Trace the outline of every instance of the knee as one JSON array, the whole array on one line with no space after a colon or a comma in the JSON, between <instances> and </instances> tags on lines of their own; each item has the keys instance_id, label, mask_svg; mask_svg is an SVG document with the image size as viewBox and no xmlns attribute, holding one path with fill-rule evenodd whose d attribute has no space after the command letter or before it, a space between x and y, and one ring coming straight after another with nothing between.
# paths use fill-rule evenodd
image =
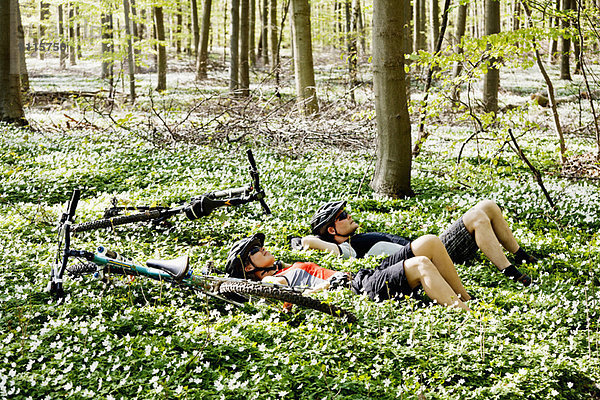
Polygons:
<instances>
[{"instance_id":1,"label":"knee","mask_svg":"<svg viewBox=\"0 0 600 400\"><path fill-rule=\"evenodd\" d=\"M494 201L487 199L479 202L475 207L476 208L481 210L490 216L494 214L499 214L501 213L501 209Z\"/></svg>"},{"instance_id":2,"label":"knee","mask_svg":"<svg viewBox=\"0 0 600 400\"><path fill-rule=\"evenodd\" d=\"M490 216L484 211L480 209L475 209L470 212L469 219L469 223L468 225L474 229L484 226L490 226L491 222ZM467 225L467 223L464 224Z\"/></svg>"},{"instance_id":3,"label":"knee","mask_svg":"<svg viewBox=\"0 0 600 400\"><path fill-rule=\"evenodd\" d=\"M418 272L419 276L423 277L426 276L431 275L437 271L437 269L433 263L428 257L422 256L415 257L416 264L415 262L415 268Z\"/></svg>"},{"instance_id":4,"label":"knee","mask_svg":"<svg viewBox=\"0 0 600 400\"><path fill-rule=\"evenodd\" d=\"M419 240L421 245L429 247L438 247L443 246L443 244L439 237L431 234L427 234L420 237L416 240Z\"/></svg>"}]
</instances>

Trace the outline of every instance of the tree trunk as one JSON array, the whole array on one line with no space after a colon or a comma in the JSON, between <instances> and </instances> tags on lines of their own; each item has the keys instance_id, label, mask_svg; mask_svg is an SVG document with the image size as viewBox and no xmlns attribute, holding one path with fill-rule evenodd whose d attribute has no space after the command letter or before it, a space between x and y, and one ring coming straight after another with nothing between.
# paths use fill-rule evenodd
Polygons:
<instances>
[{"instance_id":1,"label":"tree trunk","mask_svg":"<svg viewBox=\"0 0 600 400\"><path fill-rule=\"evenodd\" d=\"M269 54L268 47L269 43L268 39L269 23L268 19L269 11L269 0L263 0L262 9L262 30L261 39L262 37L261 50L262 60L264 65L267 65L269 61Z\"/></svg>"},{"instance_id":2,"label":"tree trunk","mask_svg":"<svg viewBox=\"0 0 600 400\"><path fill-rule=\"evenodd\" d=\"M239 43L240 23L239 18L240 0L231 0L231 21L230 44L229 88L231 93L236 93L239 88Z\"/></svg>"},{"instance_id":3,"label":"tree trunk","mask_svg":"<svg viewBox=\"0 0 600 400\"><path fill-rule=\"evenodd\" d=\"M130 82L130 98L132 103L135 102L136 97L135 86L135 58L133 49L131 29L130 10L129 0L123 0L124 12L125 29L127 38L128 54L129 84Z\"/></svg>"},{"instance_id":4,"label":"tree trunk","mask_svg":"<svg viewBox=\"0 0 600 400\"><path fill-rule=\"evenodd\" d=\"M21 15L20 8L21 7L17 7L17 26L18 30L17 33L18 45L17 49L19 57L20 80L21 88L22 92L29 92L30 86L29 77L26 64L25 47L25 41L24 32Z\"/></svg>"},{"instance_id":5,"label":"tree trunk","mask_svg":"<svg viewBox=\"0 0 600 400\"><path fill-rule=\"evenodd\" d=\"M570 72L570 50L571 42L568 37L563 35L560 40L561 44L560 59L560 79L568 80L572 80ZM563 17L561 21L561 28L566 31L570 26L570 22L567 17ZM571 9L571 0L562 0L562 10L566 12Z\"/></svg>"},{"instance_id":6,"label":"tree trunk","mask_svg":"<svg viewBox=\"0 0 600 400\"><path fill-rule=\"evenodd\" d=\"M197 0L191 0L192 21L193 43L193 54L196 58L198 55L198 50L200 37L199 24L198 13Z\"/></svg>"},{"instance_id":7,"label":"tree trunk","mask_svg":"<svg viewBox=\"0 0 600 400\"><path fill-rule=\"evenodd\" d=\"M558 44L558 40L553 37L550 39L548 59L548 63L553 64L557 61ZM553 16L550 21L550 26L558 30L560 23L560 18ZM557 15L560 11L561 0L556 0L555 8L555 12Z\"/></svg>"},{"instance_id":8,"label":"tree trunk","mask_svg":"<svg viewBox=\"0 0 600 400\"><path fill-rule=\"evenodd\" d=\"M431 47L430 51L433 52L435 51L434 48L436 44L439 33L439 1L437 0L430 0L430 47Z\"/></svg>"},{"instance_id":9,"label":"tree trunk","mask_svg":"<svg viewBox=\"0 0 600 400\"><path fill-rule=\"evenodd\" d=\"M210 30L210 24L211 10L212 0L204 0L203 5L203 12L201 29L200 42L200 47L198 55L197 64L196 80L206 79L207 75L208 47L208 42Z\"/></svg>"},{"instance_id":10,"label":"tree trunk","mask_svg":"<svg viewBox=\"0 0 600 400\"><path fill-rule=\"evenodd\" d=\"M180 54L182 50L182 41L183 23L183 19L181 1L178 1L177 5L176 18L176 30L175 28L176 36L176 41L175 39L176 47L176 54Z\"/></svg>"},{"instance_id":11,"label":"tree trunk","mask_svg":"<svg viewBox=\"0 0 600 400\"><path fill-rule=\"evenodd\" d=\"M296 88L299 107L301 111L305 115L315 114L319 111L314 74L314 70L312 52L312 46L310 16L310 8L308 0L292 0L292 6L293 37L294 41L294 59Z\"/></svg>"},{"instance_id":12,"label":"tree trunk","mask_svg":"<svg viewBox=\"0 0 600 400\"><path fill-rule=\"evenodd\" d=\"M58 7L58 34L60 43L59 50L59 65L61 69L65 69L65 60L66 56L64 47L66 44L64 41L64 17L63 6L61 3Z\"/></svg>"},{"instance_id":13,"label":"tree trunk","mask_svg":"<svg viewBox=\"0 0 600 400\"><path fill-rule=\"evenodd\" d=\"M256 0L250 0L250 15L249 38L249 62L252 66L256 64L256 55L255 51L256 45L255 37L256 15Z\"/></svg>"},{"instance_id":14,"label":"tree trunk","mask_svg":"<svg viewBox=\"0 0 600 400\"><path fill-rule=\"evenodd\" d=\"M394 197L410 196L414 194L411 188L411 128L406 95L404 64L404 46L402 42L402 25L404 20L402 0L374 0L373 7L373 77L377 126L377 159L374 175L371 186L377 193Z\"/></svg>"},{"instance_id":15,"label":"tree trunk","mask_svg":"<svg viewBox=\"0 0 600 400\"><path fill-rule=\"evenodd\" d=\"M358 20L360 12L360 0L353 0L352 2L351 29L348 48L348 65L350 80L350 84L349 91L352 102L355 102L354 89L358 84L358 45L357 41L358 35Z\"/></svg>"},{"instance_id":16,"label":"tree trunk","mask_svg":"<svg viewBox=\"0 0 600 400\"><path fill-rule=\"evenodd\" d=\"M241 0L240 15L240 38L239 47L240 54L239 58L240 78L240 86L239 95L246 97L250 95L249 87L250 84L249 79L249 63L248 59L249 39L249 0Z\"/></svg>"},{"instance_id":17,"label":"tree trunk","mask_svg":"<svg viewBox=\"0 0 600 400\"><path fill-rule=\"evenodd\" d=\"M269 31L270 43L271 65L271 71L273 74L277 73L277 69L279 65L278 32L277 7L277 0L270 0L270 18Z\"/></svg>"},{"instance_id":18,"label":"tree trunk","mask_svg":"<svg viewBox=\"0 0 600 400\"><path fill-rule=\"evenodd\" d=\"M139 59L140 53L139 44L143 30L143 23L138 26L137 19L137 14L135 0L129 0L130 4L132 19L133 41L134 61ZM136 61L135 66L135 72L140 74L141 70L140 66Z\"/></svg>"},{"instance_id":19,"label":"tree trunk","mask_svg":"<svg viewBox=\"0 0 600 400\"><path fill-rule=\"evenodd\" d=\"M40 48L40 44L44 41L46 34L46 23L50 16L50 4L42 1L40 3L40 20L38 32L38 49ZM40 60L44 59L45 53L41 51L38 51L38 56Z\"/></svg>"},{"instance_id":20,"label":"tree trunk","mask_svg":"<svg viewBox=\"0 0 600 400\"><path fill-rule=\"evenodd\" d=\"M23 126L27 124L24 114L21 97L19 55L19 36L23 35L23 27L19 25L18 17L19 13L19 7L18 0L3 0L0 4L0 120L6 122L12 123Z\"/></svg>"},{"instance_id":21,"label":"tree trunk","mask_svg":"<svg viewBox=\"0 0 600 400\"><path fill-rule=\"evenodd\" d=\"M75 21L74 23L75 15L72 1L68 3L69 13L68 21L69 43L69 53L70 65L76 65L76 46L75 25Z\"/></svg>"},{"instance_id":22,"label":"tree trunk","mask_svg":"<svg viewBox=\"0 0 600 400\"><path fill-rule=\"evenodd\" d=\"M156 91L165 91L167 87L166 83L167 71L167 60L166 47L164 23L163 8L161 7L154 7L155 26L158 44L158 58L157 63L158 79Z\"/></svg>"},{"instance_id":23,"label":"tree trunk","mask_svg":"<svg viewBox=\"0 0 600 400\"><path fill-rule=\"evenodd\" d=\"M413 38L414 42L413 47L415 51L421 50L425 50L425 33L423 30L423 20L424 16L422 13L422 9L421 5L424 4L424 0L414 0L413 27L413 31L414 29Z\"/></svg>"},{"instance_id":24,"label":"tree trunk","mask_svg":"<svg viewBox=\"0 0 600 400\"><path fill-rule=\"evenodd\" d=\"M464 36L466 28L467 11L468 3L462 4L462 2L459 6L456 24L456 45L455 50L457 54L461 56L464 52L462 44L462 39ZM452 76L454 80L456 78L460 75L463 66L461 61L459 61L454 64ZM452 100L455 104L459 102L460 98L460 88L457 84L452 91Z\"/></svg>"},{"instance_id":25,"label":"tree trunk","mask_svg":"<svg viewBox=\"0 0 600 400\"><path fill-rule=\"evenodd\" d=\"M484 109L488 112L492 112L496 113L498 109L498 95L500 76L499 70L494 64L499 60L492 58L489 62L488 70L484 77L483 92L483 101ZM499 0L485 0L485 35L487 36L499 33L500 31L500 4Z\"/></svg>"}]
</instances>

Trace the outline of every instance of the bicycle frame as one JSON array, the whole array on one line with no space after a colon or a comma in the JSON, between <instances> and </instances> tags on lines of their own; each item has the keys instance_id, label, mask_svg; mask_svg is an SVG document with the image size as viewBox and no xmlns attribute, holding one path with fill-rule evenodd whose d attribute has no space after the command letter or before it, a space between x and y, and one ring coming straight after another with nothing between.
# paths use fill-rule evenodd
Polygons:
<instances>
[{"instance_id":1,"label":"bicycle frame","mask_svg":"<svg viewBox=\"0 0 600 400\"><path fill-rule=\"evenodd\" d=\"M107 250L101 246L95 252L67 249L68 257L84 258L97 266L97 268L94 272L94 277L98 279L103 279L108 275L112 274L138 276L142 276L160 281L165 281L171 283L189 287L200 291L206 295L226 301L241 307L242 303L235 301L220 294L219 289L224 282L242 282L242 279L221 277L210 275L204 273L196 274L192 271L187 269L187 265L185 265L185 272L180 280L174 277L176 271L172 269L166 269L156 268L149 266L144 266L131 260L125 259L113 252ZM154 260L157 262L165 262L161 260ZM180 265L183 270L184 266Z\"/></svg>"},{"instance_id":2,"label":"bicycle frame","mask_svg":"<svg viewBox=\"0 0 600 400\"><path fill-rule=\"evenodd\" d=\"M189 203L172 208L164 207L150 207L146 206L136 207L117 207L113 202L113 207L106 209L104 219L77 224L72 224L70 229L73 233L145 221L163 221L177 214L184 213L188 219L193 220L209 215L217 208L228 206L236 206L249 203L257 200L267 215L271 212L265 200L265 191L261 188L258 170L252 152L248 149L247 154L250 165L249 171L251 176L251 183L241 187L215 191L191 199ZM129 215L118 215L123 210L130 210L143 211Z\"/></svg>"}]
</instances>

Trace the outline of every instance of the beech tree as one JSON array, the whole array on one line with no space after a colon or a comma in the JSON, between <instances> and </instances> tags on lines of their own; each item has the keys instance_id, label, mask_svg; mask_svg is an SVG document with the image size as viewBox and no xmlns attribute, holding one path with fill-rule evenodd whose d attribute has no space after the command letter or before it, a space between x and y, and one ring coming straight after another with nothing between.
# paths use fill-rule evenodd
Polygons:
<instances>
[{"instance_id":1,"label":"beech tree","mask_svg":"<svg viewBox=\"0 0 600 400\"><path fill-rule=\"evenodd\" d=\"M483 91L483 102L485 110L489 112L497 112L498 108L498 94L500 78L500 73L498 68L493 65L497 60L493 58L489 60L490 64L484 78ZM496 34L500 32L500 4L499 0L485 0L485 36Z\"/></svg>"},{"instance_id":2,"label":"beech tree","mask_svg":"<svg viewBox=\"0 0 600 400\"><path fill-rule=\"evenodd\" d=\"M411 188L411 128L407 102L405 82L403 32L404 13L403 0L374 0L373 9L373 81L374 85L377 128L377 159L374 176L370 186L378 193L394 197L410 196L414 194Z\"/></svg>"},{"instance_id":3,"label":"beech tree","mask_svg":"<svg viewBox=\"0 0 600 400\"><path fill-rule=\"evenodd\" d=\"M199 50L197 58L197 64L196 79L200 80L206 78L207 74L208 48L209 37L210 29L210 23L212 0L203 0L203 11L201 27L200 34L200 43Z\"/></svg>"},{"instance_id":4,"label":"beech tree","mask_svg":"<svg viewBox=\"0 0 600 400\"><path fill-rule=\"evenodd\" d=\"M156 91L166 91L167 61L167 57L165 39L164 19L162 6L154 6L154 15L156 32L158 44L158 59L157 63L158 77L158 81Z\"/></svg>"},{"instance_id":5,"label":"beech tree","mask_svg":"<svg viewBox=\"0 0 600 400\"><path fill-rule=\"evenodd\" d=\"M18 0L4 0L0 2L0 120L21 125L26 125L27 121L25 120L21 96L21 76L19 46L19 35L23 35L23 28L19 23Z\"/></svg>"},{"instance_id":6,"label":"beech tree","mask_svg":"<svg viewBox=\"0 0 600 400\"><path fill-rule=\"evenodd\" d=\"M299 107L304 114L313 114L319 111L314 74L314 69L312 51L312 46L310 16L310 8L308 0L292 0L292 16L294 49L294 58L296 89Z\"/></svg>"}]
</instances>

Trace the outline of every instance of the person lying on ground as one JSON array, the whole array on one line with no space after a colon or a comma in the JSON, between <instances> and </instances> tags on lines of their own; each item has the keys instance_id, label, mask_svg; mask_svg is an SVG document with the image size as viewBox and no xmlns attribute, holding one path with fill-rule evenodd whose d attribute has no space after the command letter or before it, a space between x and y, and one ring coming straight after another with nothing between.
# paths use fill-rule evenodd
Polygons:
<instances>
[{"instance_id":1,"label":"person lying on ground","mask_svg":"<svg viewBox=\"0 0 600 400\"><path fill-rule=\"evenodd\" d=\"M400 300L406 296L419 297L417 288L422 287L427 295L438 304L470 310L465 302L471 299L463 285L451 260L439 238L433 235L423 236L402 247L395 253L383 259L377 269L361 269L355 274L327 269L310 262L297 262L291 265L276 260L274 256L264 248L265 234L258 233L237 241L232 247L227 257L226 271L231 277L308 288L310 292L328 289L333 283L349 279L351 289L358 294L366 293L373 301L382 301L390 298Z\"/></svg>"},{"instance_id":2,"label":"person lying on ground","mask_svg":"<svg viewBox=\"0 0 600 400\"><path fill-rule=\"evenodd\" d=\"M531 284L531 277L521 272L516 266L523 263L534 263L538 260L527 253L520 247L502 214L500 207L492 201L484 199L464 214L439 236L454 264L460 264L475 258L477 250L481 250L504 275L527 286ZM346 257L354 257L361 258L367 255L393 254L411 241L402 237L386 233L372 232L355 234L359 226L345 209L346 201L334 201L322 205L311 219L312 234L301 239L303 250L314 249L323 250ZM516 265L511 264L501 247L514 254Z\"/></svg>"}]
</instances>

